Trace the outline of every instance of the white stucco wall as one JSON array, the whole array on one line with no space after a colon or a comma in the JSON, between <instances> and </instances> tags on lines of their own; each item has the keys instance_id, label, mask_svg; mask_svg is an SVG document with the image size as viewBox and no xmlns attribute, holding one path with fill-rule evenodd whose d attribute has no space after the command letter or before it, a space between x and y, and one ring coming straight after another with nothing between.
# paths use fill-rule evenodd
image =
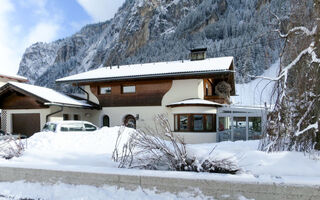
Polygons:
<instances>
[{"instance_id":1,"label":"white stucco wall","mask_svg":"<svg viewBox=\"0 0 320 200\"><path fill-rule=\"evenodd\" d=\"M99 100L97 98L92 92L89 85L86 85L84 88L85 91L88 92L89 96L89 100L92 102L97 103L95 104L99 104Z\"/></svg>"},{"instance_id":2,"label":"white stucco wall","mask_svg":"<svg viewBox=\"0 0 320 200\"><path fill-rule=\"evenodd\" d=\"M187 99L193 98L197 98L204 99L203 80L201 79L187 79L185 80L173 80L172 86L170 90L165 94L162 100L162 106L165 106L169 104Z\"/></svg>"},{"instance_id":3,"label":"white stucco wall","mask_svg":"<svg viewBox=\"0 0 320 200\"><path fill-rule=\"evenodd\" d=\"M174 132L174 134L175 134L182 139L183 139L184 142L188 144L192 144L209 143L213 143L217 142L217 136L216 132Z\"/></svg>"},{"instance_id":4,"label":"white stucco wall","mask_svg":"<svg viewBox=\"0 0 320 200\"><path fill-rule=\"evenodd\" d=\"M165 108L161 106L147 106L143 107L138 107L105 107L101 112L99 118L99 126L102 126L102 119L104 115L108 115L110 120L110 126L118 126L123 125L123 123L125 116L130 115L134 116L135 118L138 114L140 119L136 120L136 124L137 128L143 128L154 125L154 117L158 114L164 114L169 112L169 109Z\"/></svg>"},{"instance_id":5,"label":"white stucco wall","mask_svg":"<svg viewBox=\"0 0 320 200\"><path fill-rule=\"evenodd\" d=\"M194 114L202 113L205 114L216 114L217 112L217 108L213 107L201 106L185 106L183 107L179 107L171 108L171 113L174 114L189 114L187 113Z\"/></svg>"}]
</instances>

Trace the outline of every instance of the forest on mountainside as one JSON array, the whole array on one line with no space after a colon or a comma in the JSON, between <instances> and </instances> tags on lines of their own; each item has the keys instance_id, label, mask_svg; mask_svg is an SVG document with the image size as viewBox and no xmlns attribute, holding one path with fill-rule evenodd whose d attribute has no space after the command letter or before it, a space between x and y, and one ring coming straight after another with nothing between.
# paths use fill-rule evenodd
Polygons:
<instances>
[{"instance_id":1,"label":"forest on mountainside","mask_svg":"<svg viewBox=\"0 0 320 200\"><path fill-rule=\"evenodd\" d=\"M189 50L199 46L208 48L207 57L234 56L236 64L236 82L241 83L251 81L251 75L259 75L279 58L283 40L273 31L278 22L273 15L273 12L286 21L295 5L289 0L201 0L173 0L139 1L127 0L112 20L100 23L85 26L80 31L69 37L50 43L37 43L28 48L22 58L18 74L27 77L32 84L54 88L60 90L71 91L69 86L55 84L56 79L101 67L116 65L189 59Z\"/></svg>"}]
</instances>

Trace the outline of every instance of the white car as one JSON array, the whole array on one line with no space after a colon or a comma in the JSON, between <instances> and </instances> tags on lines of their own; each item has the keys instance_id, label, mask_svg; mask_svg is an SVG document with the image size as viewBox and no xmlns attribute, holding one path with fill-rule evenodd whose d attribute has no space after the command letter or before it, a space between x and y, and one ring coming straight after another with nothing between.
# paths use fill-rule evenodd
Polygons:
<instances>
[{"instance_id":1,"label":"white car","mask_svg":"<svg viewBox=\"0 0 320 200\"><path fill-rule=\"evenodd\" d=\"M63 133L64 132L90 132L98 130L98 127L91 123L86 121L59 121L57 122L47 122L44 126L42 130L42 131L47 132Z\"/></svg>"}]
</instances>

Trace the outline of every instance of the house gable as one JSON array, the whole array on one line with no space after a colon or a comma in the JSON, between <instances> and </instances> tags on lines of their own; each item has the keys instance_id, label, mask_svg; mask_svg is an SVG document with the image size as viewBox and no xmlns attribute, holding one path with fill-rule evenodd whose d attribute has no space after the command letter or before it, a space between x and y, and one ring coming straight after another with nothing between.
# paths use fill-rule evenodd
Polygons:
<instances>
[{"instance_id":1,"label":"house gable","mask_svg":"<svg viewBox=\"0 0 320 200\"><path fill-rule=\"evenodd\" d=\"M36 109L47 108L49 107L44 105L42 100L34 97L32 96L27 96L27 95L17 91L8 90L5 92L0 94L0 108L3 109L7 110L10 109Z\"/></svg>"}]
</instances>

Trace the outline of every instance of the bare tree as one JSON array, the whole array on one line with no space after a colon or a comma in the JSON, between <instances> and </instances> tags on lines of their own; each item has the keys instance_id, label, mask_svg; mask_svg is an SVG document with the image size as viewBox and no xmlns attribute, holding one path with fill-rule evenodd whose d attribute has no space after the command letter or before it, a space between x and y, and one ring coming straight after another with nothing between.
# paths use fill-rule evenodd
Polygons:
<instances>
[{"instance_id":1,"label":"bare tree","mask_svg":"<svg viewBox=\"0 0 320 200\"><path fill-rule=\"evenodd\" d=\"M260 149L270 152L277 151L291 150L306 152L314 152L314 150L320 150L320 134L319 130L320 114L320 18L320 0L311 0L303 1L293 0L296 9L292 11L289 21L280 19L276 16L279 22L277 31L284 40L284 47L281 55L279 76L275 78L276 84L275 90L277 95L275 106L273 111L269 116L266 137L260 142Z\"/></svg>"},{"instance_id":2,"label":"bare tree","mask_svg":"<svg viewBox=\"0 0 320 200\"><path fill-rule=\"evenodd\" d=\"M207 172L224 173L231 173L233 174L239 171L239 169L236 164L232 162L230 158L218 159L207 158L200 161L195 157L190 157L187 152L186 145L183 140L183 139L174 134L171 130L169 122L166 115L161 114L156 116L155 121L155 128L146 128L143 130L138 130L130 136L129 140L123 146L119 146L118 141L115 147L113 159L114 161L119 162L119 167L151 169L155 170L158 169L168 170L185 171ZM119 132L118 138L120 138L122 129Z\"/></svg>"}]
</instances>

